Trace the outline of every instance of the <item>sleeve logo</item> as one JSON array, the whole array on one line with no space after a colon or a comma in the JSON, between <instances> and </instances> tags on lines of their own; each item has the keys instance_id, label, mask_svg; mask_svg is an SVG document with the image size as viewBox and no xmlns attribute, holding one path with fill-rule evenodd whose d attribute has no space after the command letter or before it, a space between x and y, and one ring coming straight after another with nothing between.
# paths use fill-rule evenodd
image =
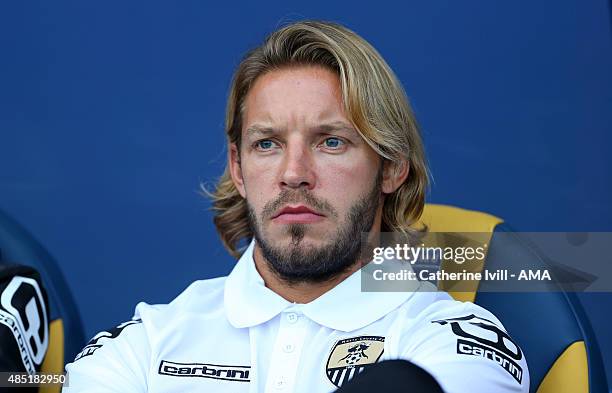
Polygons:
<instances>
[{"instance_id":1,"label":"sleeve logo","mask_svg":"<svg viewBox=\"0 0 612 393\"><path fill-rule=\"evenodd\" d=\"M90 356L104 344L104 341L109 340L115 338L128 326L143 322L139 319L127 321L122 323L116 327L108 331L104 331L100 332L94 336L75 358L75 361L87 356Z\"/></svg>"},{"instance_id":2,"label":"sleeve logo","mask_svg":"<svg viewBox=\"0 0 612 393\"><path fill-rule=\"evenodd\" d=\"M449 326L454 334L458 337L457 342L457 353L459 354L483 357L496 362L505 370L520 384L522 380L523 371L517 362L521 360L523 356L522 352L518 346L505 331L501 329L492 321L471 314L463 317L445 319L432 321L443 326Z\"/></svg>"}]
</instances>

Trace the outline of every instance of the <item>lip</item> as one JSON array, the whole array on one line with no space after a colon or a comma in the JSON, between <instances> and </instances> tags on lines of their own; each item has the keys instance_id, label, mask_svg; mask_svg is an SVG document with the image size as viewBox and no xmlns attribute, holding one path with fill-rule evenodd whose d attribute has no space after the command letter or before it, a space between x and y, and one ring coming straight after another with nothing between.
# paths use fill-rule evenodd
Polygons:
<instances>
[{"instance_id":1,"label":"lip","mask_svg":"<svg viewBox=\"0 0 612 393\"><path fill-rule=\"evenodd\" d=\"M274 216L272 218L275 222L282 223L313 223L322 220L325 216L303 205L299 205L297 206L286 206L282 209Z\"/></svg>"}]
</instances>

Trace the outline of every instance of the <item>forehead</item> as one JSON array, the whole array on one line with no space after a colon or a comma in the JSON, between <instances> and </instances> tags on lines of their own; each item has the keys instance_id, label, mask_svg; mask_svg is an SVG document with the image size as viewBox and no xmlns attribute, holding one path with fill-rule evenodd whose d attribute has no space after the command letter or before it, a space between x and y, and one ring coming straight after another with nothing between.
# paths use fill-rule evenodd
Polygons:
<instances>
[{"instance_id":1,"label":"forehead","mask_svg":"<svg viewBox=\"0 0 612 393\"><path fill-rule=\"evenodd\" d=\"M271 71L259 77L252 86L245 99L243 130L253 123L266 123L277 126L296 126L324 121L344 120L348 122L343 105L339 78L335 73L325 68L317 66L296 66Z\"/></svg>"}]
</instances>

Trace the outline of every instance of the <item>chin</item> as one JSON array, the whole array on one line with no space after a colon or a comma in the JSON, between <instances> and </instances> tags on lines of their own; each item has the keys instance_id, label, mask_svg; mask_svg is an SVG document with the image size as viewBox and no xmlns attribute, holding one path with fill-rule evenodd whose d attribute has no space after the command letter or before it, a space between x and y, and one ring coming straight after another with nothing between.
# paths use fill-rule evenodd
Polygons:
<instances>
[{"instance_id":1,"label":"chin","mask_svg":"<svg viewBox=\"0 0 612 393\"><path fill-rule=\"evenodd\" d=\"M318 235L310 234L309 231L306 231L303 236L297 241L297 245L301 248L305 247L310 248L315 248L320 247L326 245L329 241L329 236L322 235ZM289 231L284 231L283 233L277 236L272 236L268 239L276 239L269 243L277 247L289 247L293 246L296 239Z\"/></svg>"}]
</instances>

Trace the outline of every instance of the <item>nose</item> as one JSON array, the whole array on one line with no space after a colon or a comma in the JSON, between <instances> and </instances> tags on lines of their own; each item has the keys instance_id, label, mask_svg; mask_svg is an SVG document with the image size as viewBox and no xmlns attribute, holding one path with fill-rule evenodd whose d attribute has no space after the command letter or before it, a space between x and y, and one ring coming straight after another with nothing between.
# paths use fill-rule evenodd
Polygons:
<instances>
[{"instance_id":1,"label":"nose","mask_svg":"<svg viewBox=\"0 0 612 393\"><path fill-rule=\"evenodd\" d=\"M314 163L311 149L304 143L296 143L287 147L283 158L279 182L281 189L289 188L296 189L302 187L311 190L315 185Z\"/></svg>"}]
</instances>

